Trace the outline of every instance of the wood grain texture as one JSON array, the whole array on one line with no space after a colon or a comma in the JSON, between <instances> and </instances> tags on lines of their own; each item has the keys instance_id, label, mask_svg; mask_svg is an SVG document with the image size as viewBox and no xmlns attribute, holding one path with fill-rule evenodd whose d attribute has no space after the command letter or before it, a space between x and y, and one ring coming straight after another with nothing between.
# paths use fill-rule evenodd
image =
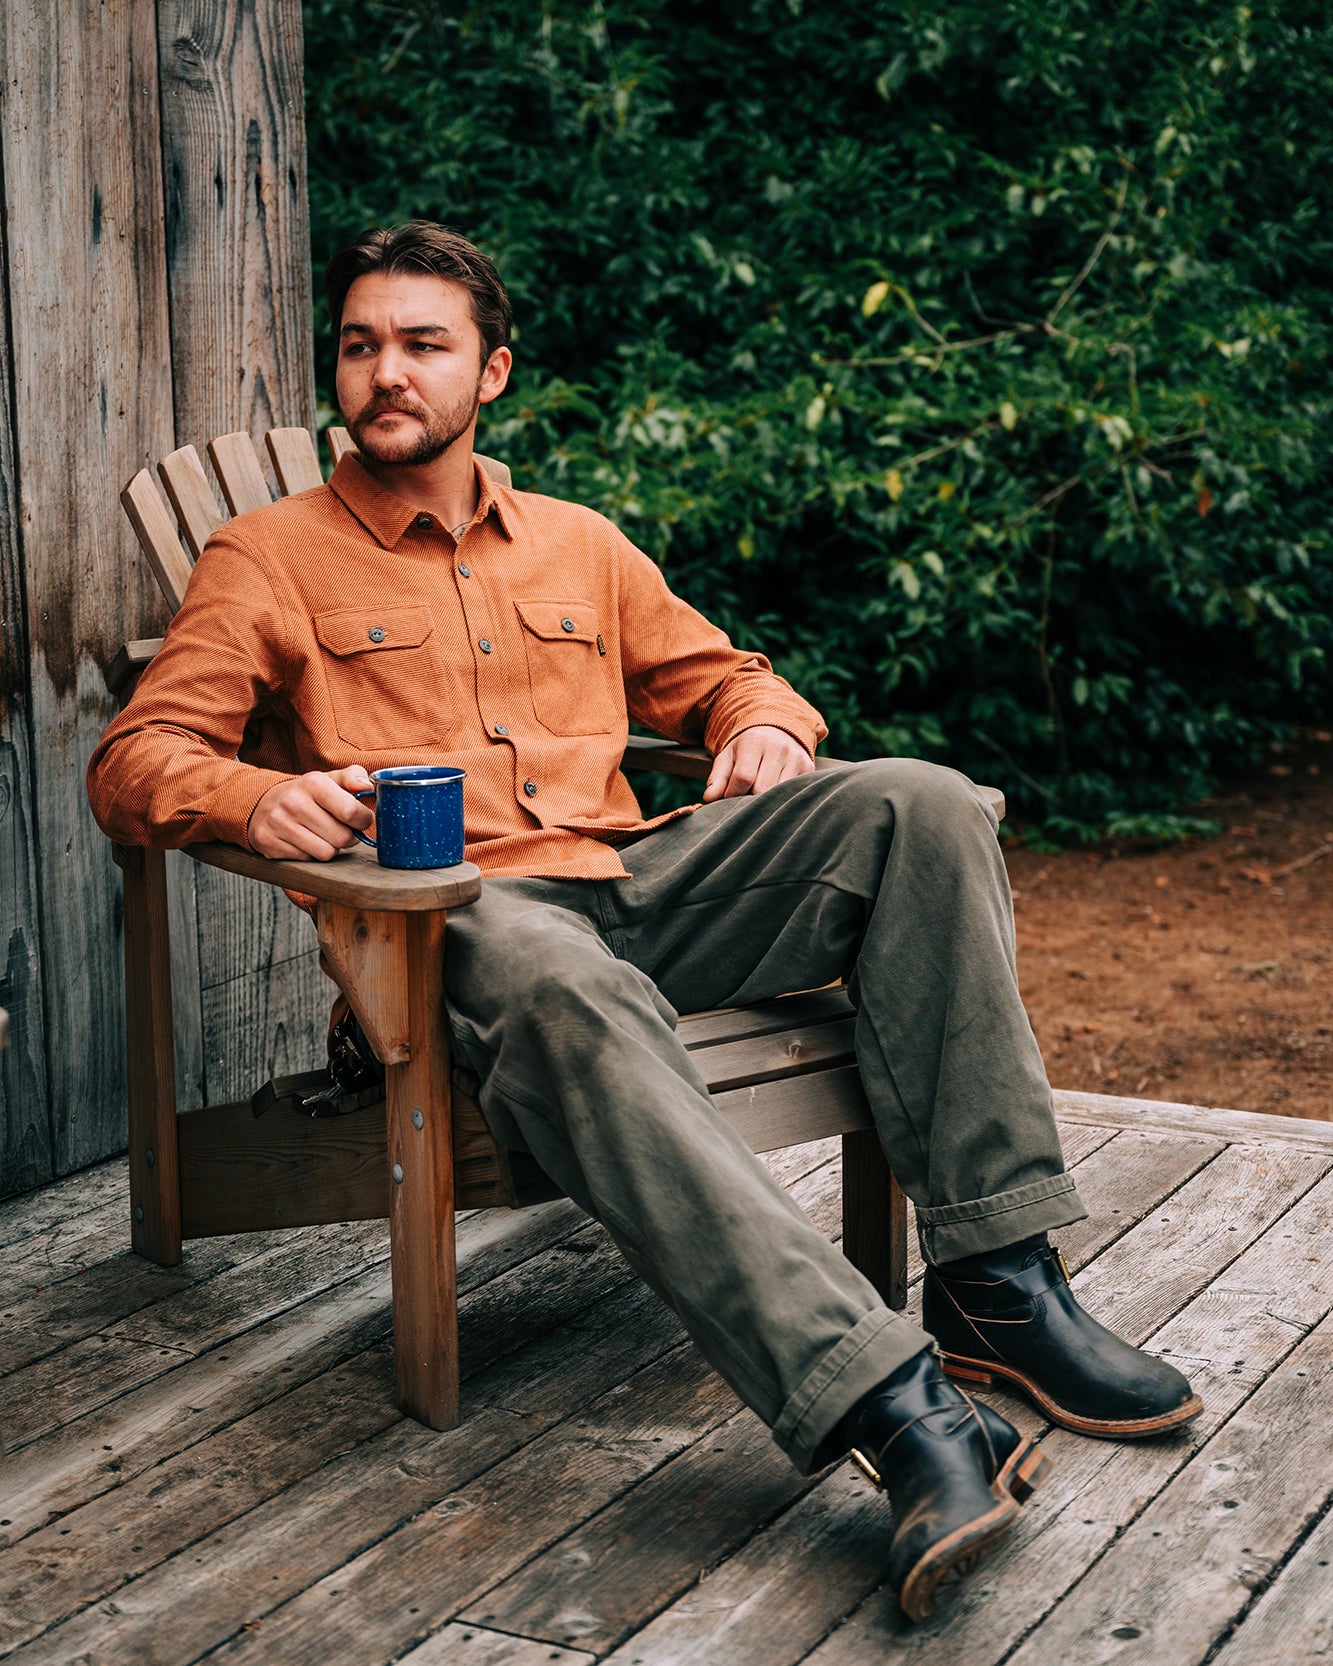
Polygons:
<instances>
[{"instance_id":1,"label":"wood grain texture","mask_svg":"<svg viewBox=\"0 0 1333 1666\"><path fill-rule=\"evenodd\" d=\"M51 1139L47 1108L44 1012L42 1001L36 841L32 802L33 754L26 694L29 677L12 403L10 397L10 355L6 308L0 305L0 1005L11 1015L0 1027L8 1031L10 1044L0 1058L0 1196L40 1185L52 1177ZM0 222L0 273L8 272L4 228Z\"/></svg>"},{"instance_id":2,"label":"wood grain texture","mask_svg":"<svg viewBox=\"0 0 1333 1666\"><path fill-rule=\"evenodd\" d=\"M313 437L307 429L288 426L271 428L265 435L265 444L281 491L288 496L318 487L323 483Z\"/></svg>"},{"instance_id":3,"label":"wood grain texture","mask_svg":"<svg viewBox=\"0 0 1333 1666\"><path fill-rule=\"evenodd\" d=\"M49 1024L47 1067L55 1168L66 1172L124 1146L125 1124L117 883L107 847L87 814L83 766L114 709L102 672L122 642L160 630L166 612L113 497L119 483L172 444L167 291L162 226L161 151L153 10L126 0L70 7L34 0L0 10L5 97L0 110L14 424L21 466L18 495L28 643L35 798L43 945L42 972Z\"/></svg>"},{"instance_id":4,"label":"wood grain texture","mask_svg":"<svg viewBox=\"0 0 1333 1666\"><path fill-rule=\"evenodd\" d=\"M400 917L321 899L317 906L317 929L320 947L332 976L347 999L378 1060L385 1065L405 1065L410 1056L408 1022L408 968L403 946Z\"/></svg>"},{"instance_id":5,"label":"wood grain texture","mask_svg":"<svg viewBox=\"0 0 1333 1666\"><path fill-rule=\"evenodd\" d=\"M39 1185L51 1178L50 1130L46 1114L34 838L30 809L31 756L24 698L28 677L16 488L13 411L9 395L10 357L6 309L0 306L0 948L0 1001L21 1004L14 1032L23 1035L24 1060L0 1060L0 1196ZM0 1004L0 1055L9 1050L10 1024L8 1010ZM0 275L7 271L3 224L0 220Z\"/></svg>"},{"instance_id":6,"label":"wood grain texture","mask_svg":"<svg viewBox=\"0 0 1333 1666\"><path fill-rule=\"evenodd\" d=\"M1070 1595L1010 1659L1017 1666L1074 1657L1089 1666L1112 1662L1202 1661L1250 1602L1250 1595L1326 1507L1333 1488L1328 1466L1327 1403L1333 1388L1333 1319L1324 1322L1280 1364L1191 1464L1172 1480Z\"/></svg>"},{"instance_id":7,"label":"wood grain texture","mask_svg":"<svg viewBox=\"0 0 1333 1666\"><path fill-rule=\"evenodd\" d=\"M205 864L334 902L387 911L433 911L466 905L480 894L481 875L474 864L463 862L448 868L414 870L381 868L372 852L362 845L340 852L327 862L305 862L269 859L222 843L198 843L186 847L189 855Z\"/></svg>"},{"instance_id":8,"label":"wood grain texture","mask_svg":"<svg viewBox=\"0 0 1333 1666\"><path fill-rule=\"evenodd\" d=\"M249 432L240 431L210 438L207 448L209 458L231 514L237 515L268 506L272 500L258 453Z\"/></svg>"},{"instance_id":9,"label":"wood grain texture","mask_svg":"<svg viewBox=\"0 0 1333 1666\"><path fill-rule=\"evenodd\" d=\"M171 299L171 356L178 442L201 445L212 435L246 430L257 443L272 425L312 421L314 407L308 217L305 183L301 13L297 0L162 0L156 9L161 78L163 164L166 181L166 251Z\"/></svg>"},{"instance_id":10,"label":"wood grain texture","mask_svg":"<svg viewBox=\"0 0 1333 1666\"><path fill-rule=\"evenodd\" d=\"M136 1252L161 1265L174 1266L181 1258L180 1186L176 1130L176 1093L168 903L165 852L117 847L114 855L123 875L128 1129L131 1211L131 1241Z\"/></svg>"},{"instance_id":11,"label":"wood grain texture","mask_svg":"<svg viewBox=\"0 0 1333 1666\"><path fill-rule=\"evenodd\" d=\"M142 468L135 473L122 490L120 500L125 513L134 530L144 557L148 563L171 613L179 612L192 570L191 558L182 546L176 524L147 468ZM119 692L117 685L112 683L113 691Z\"/></svg>"},{"instance_id":12,"label":"wood grain texture","mask_svg":"<svg viewBox=\"0 0 1333 1666\"><path fill-rule=\"evenodd\" d=\"M202 997L202 1024L209 1101L225 1104L248 1097L270 1078L316 1068L326 1058L326 1036L335 987L320 969L316 952L271 965L261 978L249 974L206 988Z\"/></svg>"},{"instance_id":13,"label":"wood grain texture","mask_svg":"<svg viewBox=\"0 0 1333 1666\"><path fill-rule=\"evenodd\" d=\"M1134 1127L1208 1137L1241 1144L1288 1145L1314 1151L1333 1152L1333 1122L1318 1122L1290 1117L1169 1102L1132 1099L1056 1089L1054 1096L1057 1115L1066 1120L1115 1128Z\"/></svg>"},{"instance_id":14,"label":"wood grain texture","mask_svg":"<svg viewBox=\"0 0 1333 1666\"><path fill-rule=\"evenodd\" d=\"M210 536L222 524L225 517L215 496L195 447L187 444L162 459L158 466L158 472L192 556L197 560Z\"/></svg>"},{"instance_id":15,"label":"wood grain texture","mask_svg":"<svg viewBox=\"0 0 1333 1666\"><path fill-rule=\"evenodd\" d=\"M308 216L305 177L301 16L299 0L162 0L156 7L165 187L165 254L170 297L170 351L176 444L203 447L212 436L247 435L256 446L271 425L310 423L314 409ZM238 885L209 875L196 882L202 985L228 985L227 1032L213 1035L215 1055L225 1061L254 1052L262 1015L275 1011L267 967L295 952L278 944L257 962L250 958L255 933ZM206 1081L208 1099L240 1097L233 1068ZM255 481L249 473L243 503L228 500L233 512L254 506ZM270 1032L259 1046L277 1051L280 1037Z\"/></svg>"},{"instance_id":16,"label":"wood grain texture","mask_svg":"<svg viewBox=\"0 0 1333 1666\"><path fill-rule=\"evenodd\" d=\"M453 1623L446 1626L399 1659L398 1666L595 1666L596 1657L583 1651L552 1647L549 1643L498 1632L464 1623Z\"/></svg>"},{"instance_id":17,"label":"wood grain texture","mask_svg":"<svg viewBox=\"0 0 1333 1666\"><path fill-rule=\"evenodd\" d=\"M389 1190L384 1105L380 1104L338 1117L312 1118L279 1107L256 1119L247 1100L184 1115L178 1121L182 1232L189 1239L297 1226L389 1218Z\"/></svg>"},{"instance_id":18,"label":"wood grain texture","mask_svg":"<svg viewBox=\"0 0 1333 1666\"><path fill-rule=\"evenodd\" d=\"M392 921L403 956L410 1058L386 1068L388 1157L393 1179L390 1201L396 1382L400 1409L435 1429L453 1428L460 1416L449 1041L445 1024L443 965L446 920L442 913L377 916L376 921ZM390 1017L385 1020L391 1033L399 1027Z\"/></svg>"}]
</instances>

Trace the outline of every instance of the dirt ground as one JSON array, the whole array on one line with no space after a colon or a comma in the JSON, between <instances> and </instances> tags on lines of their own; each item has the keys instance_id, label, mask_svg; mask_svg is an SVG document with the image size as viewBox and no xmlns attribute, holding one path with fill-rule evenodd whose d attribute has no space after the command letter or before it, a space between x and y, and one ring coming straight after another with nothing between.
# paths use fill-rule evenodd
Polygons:
<instances>
[{"instance_id":1,"label":"dirt ground","mask_svg":"<svg viewBox=\"0 0 1333 1666\"><path fill-rule=\"evenodd\" d=\"M1193 812L1222 824L1218 838L1158 849L1125 846L1047 853L1006 845L1006 858L1015 895L1021 989L1053 1083L1057 1087L1333 1120L1333 733L1316 732L1264 770L1237 781Z\"/></svg>"}]
</instances>

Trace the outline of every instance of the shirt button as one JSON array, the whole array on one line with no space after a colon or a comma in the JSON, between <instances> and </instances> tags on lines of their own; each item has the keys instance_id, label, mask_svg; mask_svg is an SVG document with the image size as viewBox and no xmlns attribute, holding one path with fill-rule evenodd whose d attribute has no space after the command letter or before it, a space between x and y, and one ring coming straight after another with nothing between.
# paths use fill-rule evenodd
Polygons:
<instances>
[{"instance_id":1,"label":"shirt button","mask_svg":"<svg viewBox=\"0 0 1333 1666\"><path fill-rule=\"evenodd\" d=\"M382 642L385 638L386 633L383 627L375 626L368 630L368 636L371 641L377 643Z\"/></svg>"},{"instance_id":2,"label":"shirt button","mask_svg":"<svg viewBox=\"0 0 1333 1666\"><path fill-rule=\"evenodd\" d=\"M510 732L507 726L501 723L494 725L494 732L500 736L508 736Z\"/></svg>"},{"instance_id":3,"label":"shirt button","mask_svg":"<svg viewBox=\"0 0 1333 1666\"><path fill-rule=\"evenodd\" d=\"M526 795L530 797L536 796L538 789L537 784L531 780L526 780L523 785L523 789Z\"/></svg>"},{"instance_id":4,"label":"shirt button","mask_svg":"<svg viewBox=\"0 0 1333 1666\"><path fill-rule=\"evenodd\" d=\"M575 631L575 624L570 618L563 618L561 621L561 629L568 633Z\"/></svg>"},{"instance_id":5,"label":"shirt button","mask_svg":"<svg viewBox=\"0 0 1333 1666\"><path fill-rule=\"evenodd\" d=\"M469 566L465 564L459 564L458 571L462 577L467 578L471 577L471 570Z\"/></svg>"},{"instance_id":6,"label":"shirt button","mask_svg":"<svg viewBox=\"0 0 1333 1666\"><path fill-rule=\"evenodd\" d=\"M430 528L434 523L433 516L427 512L417 515L415 523L419 528Z\"/></svg>"},{"instance_id":7,"label":"shirt button","mask_svg":"<svg viewBox=\"0 0 1333 1666\"><path fill-rule=\"evenodd\" d=\"M489 639L481 638L478 644L479 648L485 654L492 653L493 645Z\"/></svg>"}]
</instances>

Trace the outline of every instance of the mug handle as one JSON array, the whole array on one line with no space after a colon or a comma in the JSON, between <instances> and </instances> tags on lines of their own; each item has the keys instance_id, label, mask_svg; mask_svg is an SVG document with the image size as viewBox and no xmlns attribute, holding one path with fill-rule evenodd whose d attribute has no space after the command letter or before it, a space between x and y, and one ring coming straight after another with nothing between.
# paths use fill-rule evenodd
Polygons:
<instances>
[{"instance_id":1,"label":"mug handle","mask_svg":"<svg viewBox=\"0 0 1333 1666\"><path fill-rule=\"evenodd\" d=\"M352 828L355 837L364 844L374 849L378 848L377 840ZM352 796L358 799L374 799L377 795L376 788L372 788L353 792Z\"/></svg>"}]
</instances>

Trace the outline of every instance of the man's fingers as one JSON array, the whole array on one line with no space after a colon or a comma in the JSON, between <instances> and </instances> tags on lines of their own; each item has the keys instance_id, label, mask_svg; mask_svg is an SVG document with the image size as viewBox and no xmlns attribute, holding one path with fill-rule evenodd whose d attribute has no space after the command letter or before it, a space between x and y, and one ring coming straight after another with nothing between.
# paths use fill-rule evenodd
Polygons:
<instances>
[{"instance_id":1,"label":"man's fingers","mask_svg":"<svg viewBox=\"0 0 1333 1666\"><path fill-rule=\"evenodd\" d=\"M726 795L736 749L736 742L731 742L716 756L704 791L703 798L705 802L711 802Z\"/></svg>"},{"instance_id":2,"label":"man's fingers","mask_svg":"<svg viewBox=\"0 0 1333 1666\"><path fill-rule=\"evenodd\" d=\"M347 828L367 829L371 824L374 815L367 801L356 798L346 787L370 788L371 781L359 767L355 770L342 770L328 774L315 773L301 779L316 807ZM345 837L341 842L345 845L356 841ZM339 777L348 777L346 786L340 783Z\"/></svg>"}]
</instances>

